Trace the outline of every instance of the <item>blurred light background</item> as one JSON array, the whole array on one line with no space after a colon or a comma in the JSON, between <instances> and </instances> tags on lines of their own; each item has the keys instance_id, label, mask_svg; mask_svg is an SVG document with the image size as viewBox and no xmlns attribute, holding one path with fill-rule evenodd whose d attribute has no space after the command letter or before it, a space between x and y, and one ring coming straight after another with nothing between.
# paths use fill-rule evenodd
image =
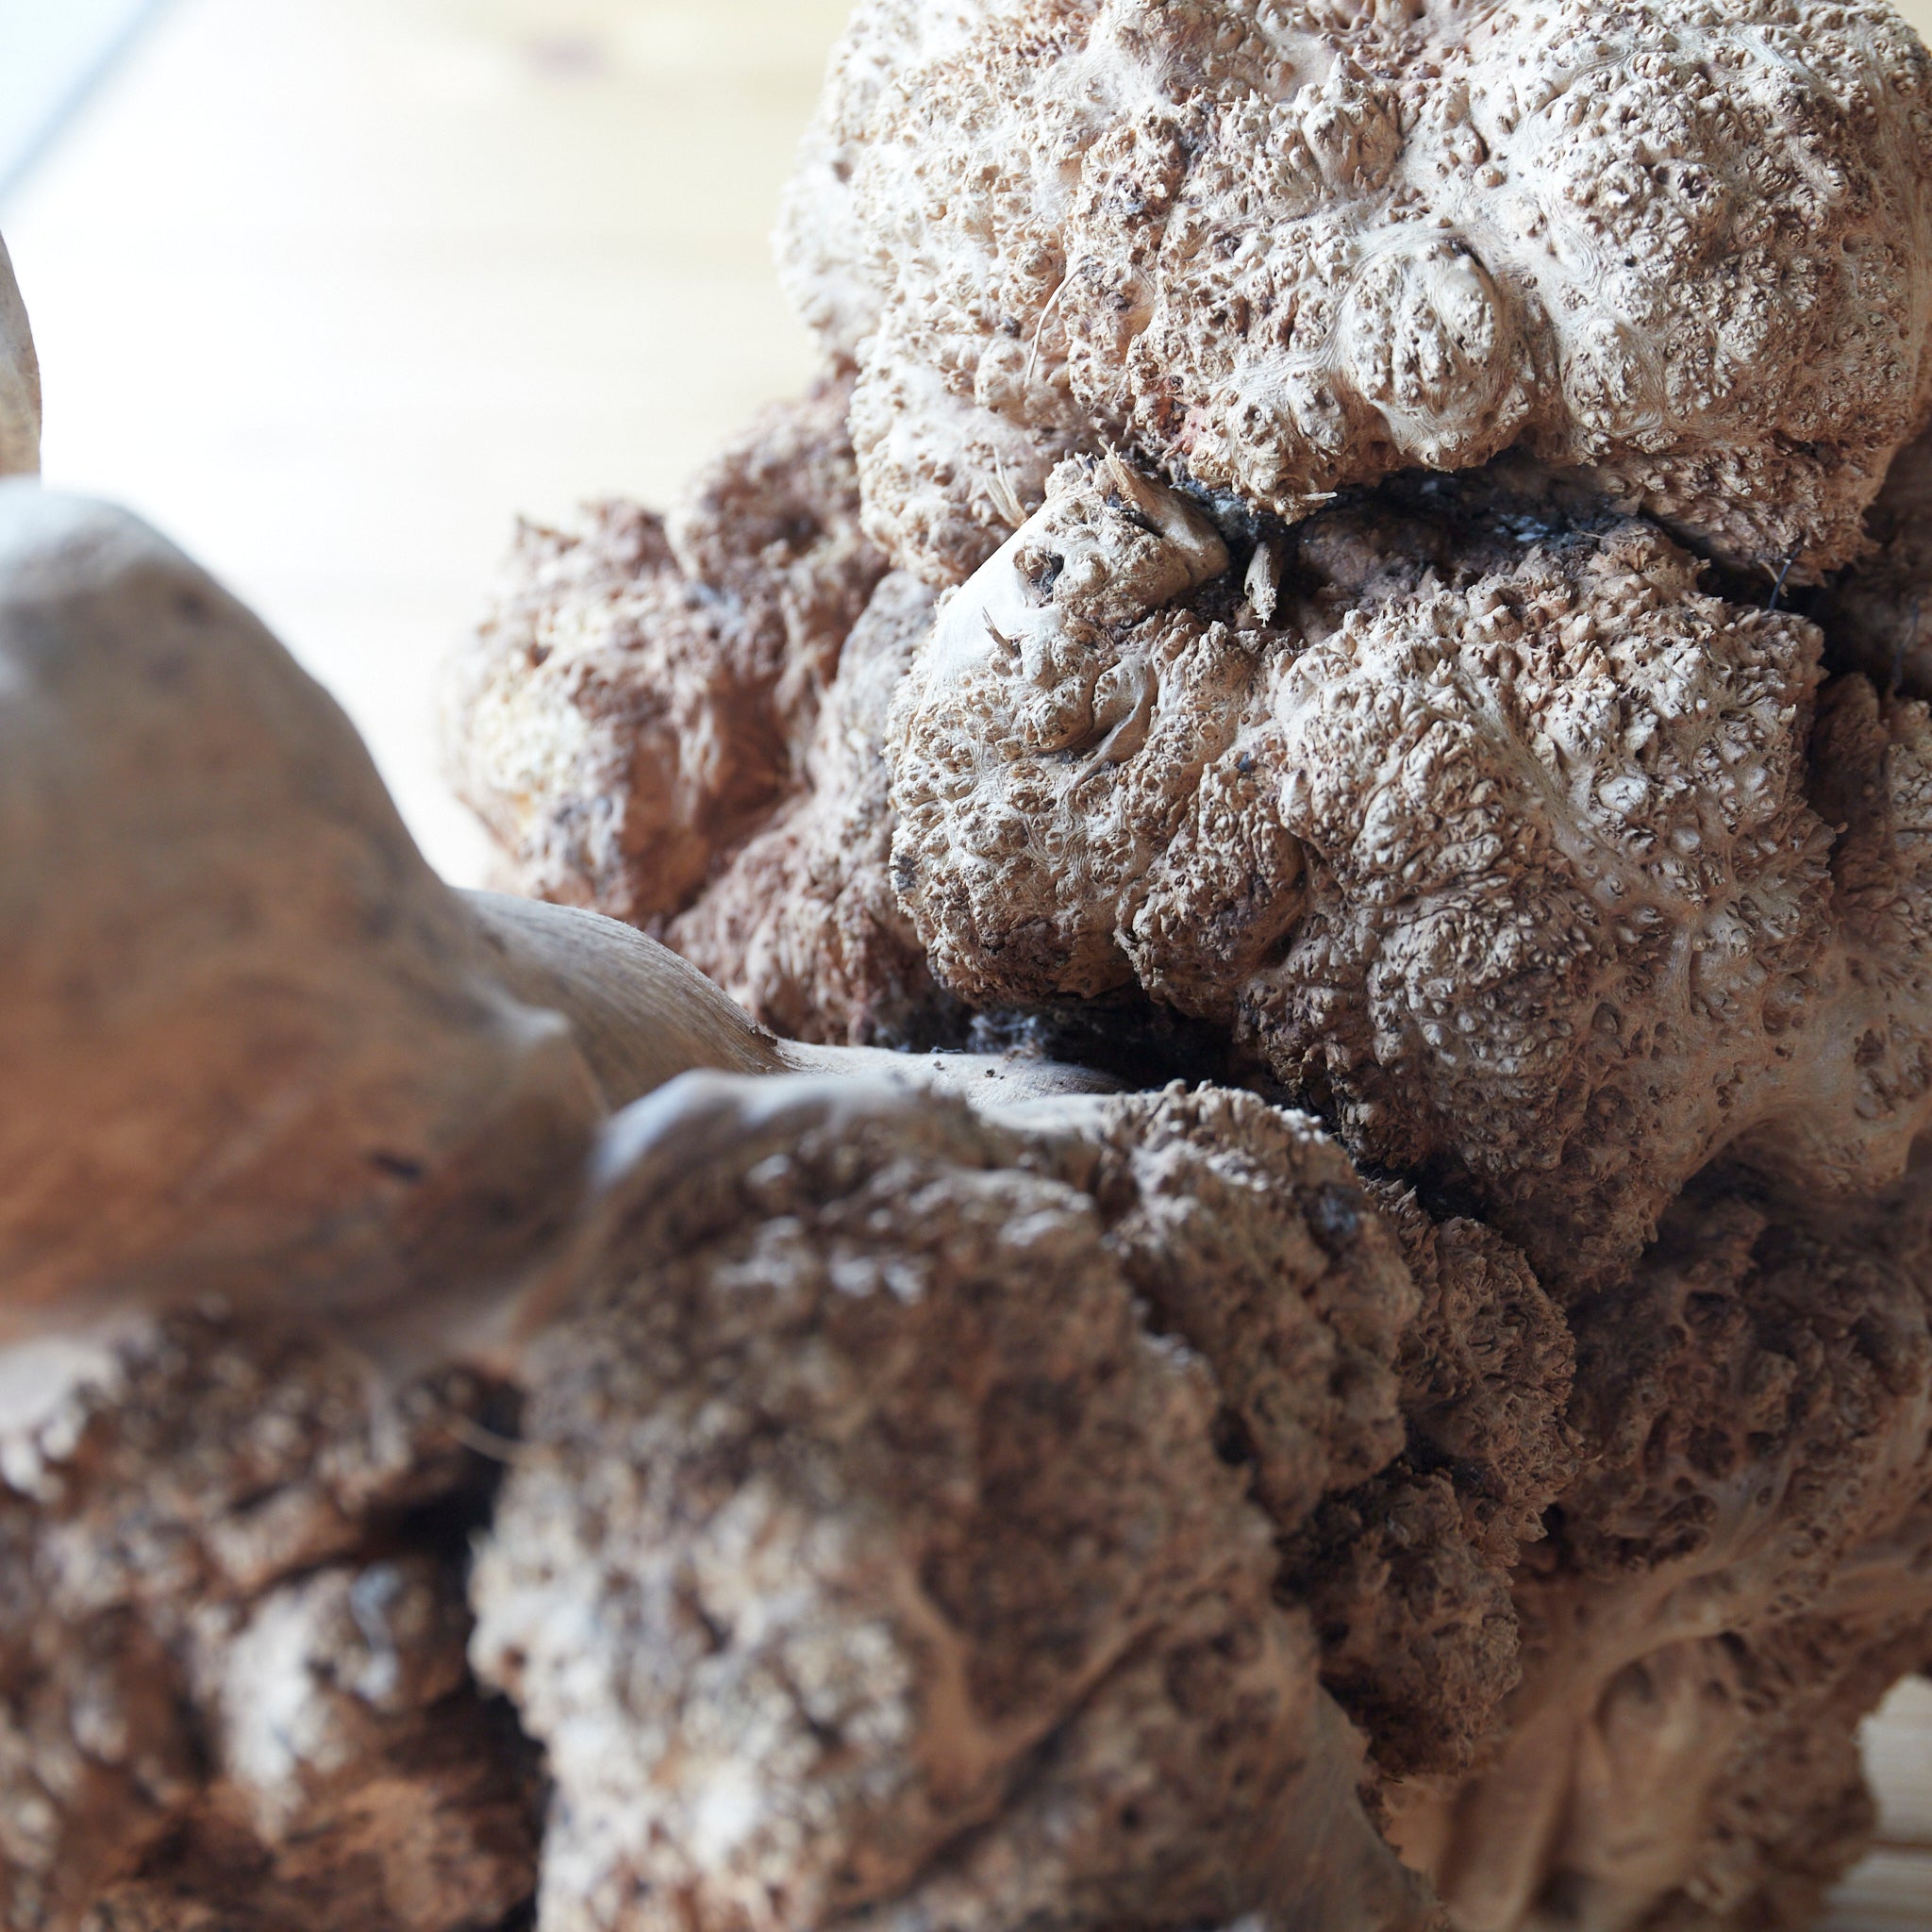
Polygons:
<instances>
[{"instance_id":1,"label":"blurred light background","mask_svg":"<svg viewBox=\"0 0 1932 1932\"><path fill-rule=\"evenodd\" d=\"M767 246L778 192L850 0L0 0L0 220L36 329L46 389L46 481L132 505L247 599L352 712L430 859L459 884L483 876L485 841L441 779L433 710L441 656L475 613L520 510L551 519L589 495L620 491L658 503L760 404L802 386L815 358L777 292ZM1867 1732L1882 1804L1879 1847L1841 1890L1828 1932L1932 1927L1932 1685L1914 1680ZM1924 34L1932 30L1932 0L1903 8Z\"/></svg>"},{"instance_id":2,"label":"blurred light background","mask_svg":"<svg viewBox=\"0 0 1932 1932\"><path fill-rule=\"evenodd\" d=\"M587 495L619 491L658 503L757 407L805 383L814 353L777 292L767 245L776 200L849 0L0 0L0 221L35 327L44 375L46 482L123 501L154 522L254 607L353 714L431 861L460 883L482 875L483 835L442 786L433 727L437 670L451 641L475 616L520 511L556 518Z\"/></svg>"}]
</instances>

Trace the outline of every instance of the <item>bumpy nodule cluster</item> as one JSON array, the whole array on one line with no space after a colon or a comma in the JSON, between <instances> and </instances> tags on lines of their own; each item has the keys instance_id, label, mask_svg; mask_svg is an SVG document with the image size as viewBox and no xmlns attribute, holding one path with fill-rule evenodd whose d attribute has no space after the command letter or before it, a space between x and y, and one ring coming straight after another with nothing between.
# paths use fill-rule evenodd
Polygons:
<instances>
[{"instance_id":1,"label":"bumpy nodule cluster","mask_svg":"<svg viewBox=\"0 0 1932 1932\"><path fill-rule=\"evenodd\" d=\"M513 573L452 683L452 758L520 885L572 910L448 892L417 858L353 736L243 611L131 522L0 485L0 1920L35 1932L1798 1932L1870 1834L1856 1726L1899 1675L1932 1664L1932 62L1878 0L1586 0L1573 8L1397 0L862 0L790 196L781 246L828 373L726 451L668 519L616 503L522 539ZM0 468L26 462L30 366L0 300Z\"/></svg>"},{"instance_id":2,"label":"bumpy nodule cluster","mask_svg":"<svg viewBox=\"0 0 1932 1932\"><path fill-rule=\"evenodd\" d=\"M1634 1258L1685 1183L1720 1154L1854 1196L1890 1181L1932 1114L1928 961L1920 934L1932 746L1925 708L1855 674L1828 680L1814 624L1700 591L1697 561L1651 525L1608 513L1563 524L1534 519L1507 495L1327 510L1256 555L1241 586L1204 575L1198 538L1158 522L1199 513L1115 461L1057 472L1046 505L949 601L898 695L889 747L898 814L892 877L941 978L980 1003L1089 997L1130 981L1180 1010L1231 1024L1277 1080L1319 1104L1360 1158L1468 1191L1569 1293L1609 1280Z\"/></svg>"},{"instance_id":3,"label":"bumpy nodule cluster","mask_svg":"<svg viewBox=\"0 0 1932 1932\"><path fill-rule=\"evenodd\" d=\"M1337 6L1235 0L864 0L840 49L780 227L788 284L837 372L802 409L754 433L830 488L819 507L876 571L771 685L812 690L743 818L699 824L677 872L647 851L625 889L522 858L525 884L647 923L782 1030L827 1041L1031 1042L1147 1085L1149 1041L1187 1088L904 1121L695 1098L743 1135L692 1206L643 1158L558 1351L482 1580L481 1670L517 1702L558 1777L541 1917L570 1930L779 1919L822 1927L1389 1926L1435 1910L1454 1932L1799 1927L1870 1829L1853 1728L1890 1681L1932 1658L1932 63L1885 5ZM1163 1664L1209 1574L1174 1540L1226 1507L1228 1469L1250 1514L1211 1533L1224 1564L1266 1522L1275 1618L1235 1645L1276 1689ZM730 658L654 619L637 716ZM1280 1749L1340 1766L1359 1735L1366 1818L1282 1780ZM1045 1744L999 1729L957 1684L1010 1685L1025 1658ZM1085 1619L1048 1640L1029 1553L1065 1533L1059 1574ZM592 1560L606 1640L545 1637ZM579 593L539 572L500 608L574 625ZM598 801L554 727L554 819ZM1174 1438L1141 1407L1177 1373L1201 1405ZM1134 1582L1108 1568L1125 1496L1147 1511ZM1014 1392L1018 1355L1048 1362L1064 1408ZM753 608L791 580L777 555L729 592ZM1187 1681L1223 1707L1218 1785ZM499 703L533 718L542 675L509 666ZM1050 1308L967 1287L1033 1274ZM659 565L635 564L614 597L660 595ZM832 1628L874 1660L859 1701ZM619 1291L639 1268L668 1285L648 1306ZM1215 1616L1256 1614L1224 1570ZM1383 1845L1426 1890L1391 1890Z\"/></svg>"},{"instance_id":4,"label":"bumpy nodule cluster","mask_svg":"<svg viewBox=\"0 0 1932 1932\"><path fill-rule=\"evenodd\" d=\"M484 1697L466 1667L465 1533L488 1512L493 1465L461 1445L506 1413L502 1392L449 1372L375 1395L356 1351L292 1327L200 1313L146 1325L28 1428L8 1427L0 1489L0 1920L23 1932L441 1932L501 1924L530 1895L541 1835L541 1764L506 1710ZM6 1389L10 1425L22 1400L17 1383Z\"/></svg>"},{"instance_id":5,"label":"bumpy nodule cluster","mask_svg":"<svg viewBox=\"0 0 1932 1932\"><path fill-rule=\"evenodd\" d=\"M615 501L592 506L573 529L524 525L504 602L452 670L448 692L455 780L515 861L521 882L560 903L596 906L653 931L689 905L708 879L714 851L742 838L788 790L844 640L887 565L858 531L857 481L843 426L849 386L830 380L801 403L772 411L753 433L718 457L669 520Z\"/></svg>"},{"instance_id":6,"label":"bumpy nodule cluster","mask_svg":"<svg viewBox=\"0 0 1932 1932\"><path fill-rule=\"evenodd\" d=\"M801 308L859 373L852 417L870 529L898 559L941 583L960 580L994 547L1013 492L1035 501L1058 458L1118 438L1194 484L1293 520L1333 491L1413 466L1459 471L1520 446L1552 466L1588 469L1608 493L1734 558L1843 562L1890 457L1923 421L1932 391L1923 339L1932 286L1932 68L1910 30L1885 4L1471 6L1424 0L1372 7L1151 0L864 0L842 47L789 207L784 255Z\"/></svg>"},{"instance_id":7,"label":"bumpy nodule cluster","mask_svg":"<svg viewBox=\"0 0 1932 1932\"><path fill-rule=\"evenodd\" d=\"M764 1924L1002 1929L1024 1923L1227 1923L1272 1901L1292 1922L1424 1925L1424 1890L1381 1845L1357 1803L1358 1744L1324 1690L1307 1615L1275 1601L1276 1552L1238 1461L1215 1453L1217 1404L1264 1429L1271 1510L1285 1524L1385 1459L1402 1434L1392 1360L1414 1290L1347 1166L1309 1127L1232 1095L1225 1139L1180 1094L1068 1104L1035 1128L1024 1108L1005 1123L827 1083L717 1081L673 1091L633 1118L577 1309L538 1343L525 1441L476 1572L475 1658L543 1743L558 1793L545 1850L542 1923L574 1932ZM1217 1392L1216 1369L1249 1297L1266 1295L1272 1346ZM1152 1333L1132 1292L1142 1278L1174 1285Z\"/></svg>"}]
</instances>

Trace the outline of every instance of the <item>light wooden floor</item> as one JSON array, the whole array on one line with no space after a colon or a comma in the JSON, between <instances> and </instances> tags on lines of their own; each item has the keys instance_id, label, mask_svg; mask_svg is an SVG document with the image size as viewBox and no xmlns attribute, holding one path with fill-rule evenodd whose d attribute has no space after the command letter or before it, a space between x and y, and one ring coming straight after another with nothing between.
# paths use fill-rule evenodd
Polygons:
<instances>
[{"instance_id":1,"label":"light wooden floor","mask_svg":"<svg viewBox=\"0 0 1932 1932\"><path fill-rule=\"evenodd\" d=\"M1932 1925L1932 1683L1913 1678L1897 1688L1879 1713L1867 1724L1865 1737L1866 1766L1881 1805L1878 1842L1872 1853L1842 1885L1826 1925L1832 1932L1920 1932Z\"/></svg>"},{"instance_id":2,"label":"light wooden floor","mask_svg":"<svg viewBox=\"0 0 1932 1932\"><path fill-rule=\"evenodd\" d=\"M458 881L480 875L482 839L441 786L431 720L437 662L472 614L518 510L557 515L584 495L614 489L658 500L758 404L798 388L813 358L774 288L765 243L778 189L848 0L169 0L124 63L0 209L45 365L48 482L108 495L141 508L248 599L350 708L431 858ZM1881 1847L1842 1890L1832 1932L1932 1928L1932 1686L1910 1685L1869 1729L1868 1753L1885 1805ZM8 14L63 0L0 0L0 62ZM1932 0L1914 0L1907 14L1932 28Z\"/></svg>"}]
</instances>

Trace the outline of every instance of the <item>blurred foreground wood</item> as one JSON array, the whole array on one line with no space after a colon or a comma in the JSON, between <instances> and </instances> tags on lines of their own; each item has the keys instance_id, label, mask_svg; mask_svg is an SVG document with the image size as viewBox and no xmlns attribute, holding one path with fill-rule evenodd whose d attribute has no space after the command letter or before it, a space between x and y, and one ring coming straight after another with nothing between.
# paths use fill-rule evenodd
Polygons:
<instances>
[{"instance_id":1,"label":"blurred foreground wood","mask_svg":"<svg viewBox=\"0 0 1932 1932\"><path fill-rule=\"evenodd\" d=\"M441 783L432 723L437 669L448 642L473 616L518 511L558 516L582 496L617 490L658 502L757 406L805 382L813 353L779 298L765 245L776 198L848 0L172 0L125 61L0 211L40 338L46 380L48 480L123 500L158 523L257 608L352 711L432 860L460 883L482 874L484 841ZM1932 1928L1932 1686L1910 1683L1868 1728L1868 1755L1884 1807L1879 1847L1840 1892L1828 1932ZM1904 8L1924 32L1932 0Z\"/></svg>"}]
</instances>

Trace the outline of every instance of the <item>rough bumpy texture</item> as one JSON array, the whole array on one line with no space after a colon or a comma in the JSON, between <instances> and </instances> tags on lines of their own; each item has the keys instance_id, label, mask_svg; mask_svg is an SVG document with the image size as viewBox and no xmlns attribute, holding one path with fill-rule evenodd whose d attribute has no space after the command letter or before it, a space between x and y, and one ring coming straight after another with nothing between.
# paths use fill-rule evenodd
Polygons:
<instances>
[{"instance_id":1,"label":"rough bumpy texture","mask_svg":"<svg viewBox=\"0 0 1932 1932\"><path fill-rule=\"evenodd\" d=\"M1517 1582L1527 1663L1497 1742L1472 1779L1393 1792L1395 1840L1435 1880L1457 1925L1480 1932L1521 1926L1558 1900L1577 1925L1801 1926L1870 1826L1848 1736L1895 1668L1923 1660L1932 1641L1924 1451L1932 1401L1926 1194L1921 1175L1863 1209L1818 1219L1756 1198L1733 1177L1688 1194L1631 1281L1579 1310L1576 1422L1590 1458L1561 1499L1556 1532Z\"/></svg>"},{"instance_id":2,"label":"rough bumpy texture","mask_svg":"<svg viewBox=\"0 0 1932 1932\"><path fill-rule=\"evenodd\" d=\"M887 876L892 823L882 744L891 695L931 621L932 595L910 576L884 575L884 560L858 535L858 487L844 418L850 385L828 379L801 404L772 411L711 467L668 523L626 504L594 506L576 531L525 530L495 609L452 671L447 735L459 789L494 831L518 891L610 914L662 937L783 1037L820 1043L924 1045L963 1030L955 1004L938 988Z\"/></svg>"},{"instance_id":3,"label":"rough bumpy texture","mask_svg":"<svg viewBox=\"0 0 1932 1932\"><path fill-rule=\"evenodd\" d=\"M1520 1542L1541 1538L1541 1513L1574 1471L1574 1450L1564 1419L1573 1366L1569 1332L1519 1254L1485 1229L1461 1220L1438 1227L1405 1195L1386 1220L1343 1157L1306 1118L1268 1108L1249 1094L1175 1087L1166 1093L1081 1104L1102 1163L1087 1182L1108 1221L1108 1238L1157 1327L1182 1336L1213 1368L1224 1407L1216 1440L1252 1469L1253 1492L1285 1540L1285 1587L1312 1609L1323 1648L1322 1679L1368 1732L1379 1770L1393 1774L1465 1766L1516 1678L1517 1624L1508 1591Z\"/></svg>"},{"instance_id":4,"label":"rough bumpy texture","mask_svg":"<svg viewBox=\"0 0 1932 1932\"><path fill-rule=\"evenodd\" d=\"M1871 1830L1853 1740L1860 1714L1932 1649L1922 1464L1928 1396L1923 1177L1900 1180L1932 1091L1924 958L1932 725L1889 630L1917 593L1916 456L1906 451L1873 518L1880 551L1794 615L1581 488L1518 462L1460 481L1400 481L1282 526L1162 484L1118 456L1061 462L1040 510L933 613L908 577L892 577L855 639L849 757L766 836L783 872L742 861L740 924L710 926L717 971L742 974L765 931L790 935L768 987L805 985L824 925L756 896L760 877L786 895L841 844L889 878L939 979L971 1006L1105 1001L1135 988L1238 1039L1265 1075L1315 1104L1378 1178L1366 1187L1319 1136L1250 1096L1206 1092L1058 1102L1008 1159L1091 1198L1101 1247L1158 1332L1195 1351L1213 1380L1206 1434L1275 1527L1275 1595L1310 1619L1319 1683L1366 1735L1374 1816L1465 1932L1800 1926ZM967 1843L865 1900L800 1909L869 1927L1107 1923L1148 1895L1114 1803L1125 1748L1043 1748ZM1128 1724L1174 1843L1241 1861L1172 1794L1204 1791L1188 1725L1133 1690ZM540 1732L578 1737L591 1784L618 1758L602 1690L565 1711L532 1690ZM588 1832L572 1872L660 1868ZM731 1872L678 1823L663 1871ZM1233 1913L1234 1894L1175 1890L1176 1912ZM624 1810L631 1773L568 1816ZM879 1205L878 1238L924 1253ZM892 1183L932 1215L940 1196L909 1179Z\"/></svg>"},{"instance_id":5,"label":"rough bumpy texture","mask_svg":"<svg viewBox=\"0 0 1932 1932\"><path fill-rule=\"evenodd\" d=\"M1405 1444L1394 1360L1417 1311L1417 1295L1397 1246L1342 1154L1306 1118L1275 1109L1242 1092L1175 1086L1164 1092L1086 1103L1086 1140L1100 1152L1099 1165L1082 1179L1107 1220L1107 1239L1157 1331L1178 1336L1210 1366L1224 1408L1218 1440L1252 1469L1253 1492L1281 1530L1298 1527L1325 1493L1351 1486L1387 1465Z\"/></svg>"},{"instance_id":6,"label":"rough bumpy texture","mask_svg":"<svg viewBox=\"0 0 1932 1932\"><path fill-rule=\"evenodd\" d=\"M840 372L733 447L670 520L610 505L575 534L537 533L455 691L462 774L541 904L451 894L425 872L342 723L220 591L125 521L0 488L0 1916L34 1932L1795 1932L1870 1829L1855 1727L1932 1636L1932 683L1917 631L1925 584L1932 66L1883 6L1204 0L867 0L844 45L787 216L792 278ZM926 1042L974 1029L1099 1041L1111 1073L864 1044ZM672 941L799 1041L776 1040L640 926ZM53 1372L81 1335L108 1362L80 1392Z\"/></svg>"},{"instance_id":7,"label":"rough bumpy texture","mask_svg":"<svg viewBox=\"0 0 1932 1932\"><path fill-rule=\"evenodd\" d=\"M1553 1281L1574 1293L1628 1265L1687 1179L1727 1146L1815 1187L1856 1194L1895 1176L1929 1111L1925 957L1918 927L1925 713L1849 677L1820 697L1820 636L1803 618L1730 604L1697 588L1695 561L1643 522L1524 515L1502 487L1433 500L1424 491L1326 513L1256 547L1237 588L1186 501L1112 460L1059 471L1045 507L947 604L900 691L893 722L894 879L942 980L974 1002L1093 994L1131 977L1181 1010L1232 1024L1274 1074L1322 1108L1357 1157L1473 1194Z\"/></svg>"},{"instance_id":8,"label":"rough bumpy texture","mask_svg":"<svg viewBox=\"0 0 1932 1932\"><path fill-rule=\"evenodd\" d=\"M1897 454L1866 523L1877 545L1876 552L1843 575L1819 602L1815 612L1839 667L1863 672L1883 693L1932 699L1932 437L1921 437Z\"/></svg>"},{"instance_id":9,"label":"rough bumpy texture","mask_svg":"<svg viewBox=\"0 0 1932 1932\"><path fill-rule=\"evenodd\" d=\"M1210 764L1238 774L1247 748L1235 746L1254 658L1230 630L1164 608L1226 570L1227 551L1211 525L1171 491L1156 491L1117 460L1092 469L1069 463L1046 505L943 609L894 705L889 753L898 821L892 879L941 978L972 1002L1094 996L1132 979L1131 964L1116 940L1122 900L1190 846L1184 816ZM1300 858L1288 845L1260 875L1294 907Z\"/></svg>"},{"instance_id":10,"label":"rough bumpy texture","mask_svg":"<svg viewBox=\"0 0 1932 1932\"><path fill-rule=\"evenodd\" d=\"M1507 1562L1543 1534L1543 1512L1574 1473L1580 1445L1568 1418L1574 1371L1574 1344L1569 1326L1519 1250L1479 1223L1458 1216L1438 1223L1422 1211L1412 1192L1381 1183L1371 1191L1398 1236L1421 1295L1420 1314L1404 1335L1396 1364L1413 1457L1453 1474L1471 1534L1487 1556Z\"/></svg>"},{"instance_id":11,"label":"rough bumpy texture","mask_svg":"<svg viewBox=\"0 0 1932 1932\"><path fill-rule=\"evenodd\" d=\"M1774 1090L1823 947L1826 835L1804 800L1804 750L1816 678L1816 638L1799 619L1739 609L1697 592L1692 563L1653 530L1629 523L1579 541L1544 545L1462 590L1423 590L1350 618L1281 669L1270 708L1281 738L1282 812L1314 860L1307 911L1285 951L1244 996L1273 1062L1332 1103L1363 1152L1404 1169L1424 1168L1444 1143L1540 1260L1581 1271L1625 1262L1690 1172L1778 1107Z\"/></svg>"},{"instance_id":12,"label":"rough bumpy texture","mask_svg":"<svg viewBox=\"0 0 1932 1932\"><path fill-rule=\"evenodd\" d=\"M1922 425L1932 391L1924 347L1932 297L1932 67L1907 26L1885 5L1600 4L1573 8L1257 6L1255 0L989 0L933 8L917 0L867 0L848 31L789 205L784 256L799 307L858 369L852 416L870 529L901 566L956 583L983 561L1064 455L1119 439L1167 471L1292 522L1335 491L1410 466L1465 469L1520 444L1739 561L1844 562L1891 453Z\"/></svg>"},{"instance_id":13,"label":"rough bumpy texture","mask_svg":"<svg viewBox=\"0 0 1932 1932\"><path fill-rule=\"evenodd\" d=\"M1214 1090L1028 1102L991 1120L926 1093L855 1081L687 1075L608 1129L595 1195L557 1268L556 1318L525 1357L523 1441L501 1393L450 1373L381 1395L339 1344L208 1313L142 1330L97 1379L0 1443L0 1878L9 1923L36 1932L481 1932L538 1887L545 1932L789 1924L859 1932L1202 1925L1444 1929L1358 1803L1442 1896L1456 1929L1799 1926L1870 1826L1851 1740L1858 1716L1932 1645L1932 1537L1923 1457L1932 1413L1931 1225L1921 1174L1829 1225L1717 1175L1684 1200L1629 1282L1563 1317L1495 1235L1362 1183L1309 1120ZM509 1463L495 1500L475 1442Z\"/></svg>"},{"instance_id":14,"label":"rough bumpy texture","mask_svg":"<svg viewBox=\"0 0 1932 1932\"><path fill-rule=\"evenodd\" d=\"M1241 1460L1213 1453L1214 1380L1199 1359L1138 1326L1129 1282L1166 1279L1188 1300L1168 1317L1216 1362L1233 1309L1275 1285L1281 1343L1223 1396L1260 1437L1260 1480L1286 1510L1384 1459L1400 1441L1391 1361L1413 1291L1335 1150L1248 1098L1052 1102L993 1128L961 1110L863 1087L681 1081L624 1123L577 1302L535 1352L527 1450L509 1478L475 1578L475 1659L545 1744L557 1792L545 1845L542 1923L558 1932L762 1924L881 1927L1220 1924L1257 1910L1278 1924L1411 1925L1426 1915L1355 1807L1359 1748L1318 1688L1307 1623L1272 1604L1275 1558L1264 1520L1244 1506Z\"/></svg>"},{"instance_id":15,"label":"rough bumpy texture","mask_svg":"<svg viewBox=\"0 0 1932 1932\"><path fill-rule=\"evenodd\" d=\"M919 1045L941 1029L948 1002L937 986L911 924L892 891L889 873L893 826L884 746L891 695L930 626L934 599L915 578L896 574L885 579L844 642L799 773L801 785L668 929L666 939L775 1032L792 1040Z\"/></svg>"},{"instance_id":16,"label":"rough bumpy texture","mask_svg":"<svg viewBox=\"0 0 1932 1932\"><path fill-rule=\"evenodd\" d=\"M669 521L620 502L595 506L573 531L525 526L505 595L453 669L448 696L452 761L458 789L503 842L520 887L543 897L602 910L656 932L696 895L721 857L752 832L790 789L843 641L887 565L858 533L857 486L844 428L847 387L830 380L801 402L773 410L703 475Z\"/></svg>"},{"instance_id":17,"label":"rough bumpy texture","mask_svg":"<svg viewBox=\"0 0 1932 1932\"><path fill-rule=\"evenodd\" d=\"M1370 1734L1378 1765L1398 1778L1462 1770L1495 1733L1506 1699L1520 1676L1520 1634L1510 1589L1523 1548L1543 1540L1545 1513L1575 1474L1583 1445L1568 1418L1575 1367L1572 1331L1518 1251L1482 1224L1459 1217L1438 1224L1419 1209L1412 1193L1382 1185L1372 1191L1400 1241L1421 1297L1418 1316L1405 1331L1396 1363L1407 1446L1401 1459L1349 1493L1329 1498L1288 1548L1291 1584L1309 1603L1324 1645L1324 1680Z\"/></svg>"},{"instance_id":18,"label":"rough bumpy texture","mask_svg":"<svg viewBox=\"0 0 1932 1932\"><path fill-rule=\"evenodd\" d=\"M478 1693L465 1666L464 1532L487 1509L492 1467L461 1446L491 1401L473 1378L448 1374L379 1397L357 1357L301 1334L203 1314L142 1329L29 1429L0 1434L0 1914L11 1932L471 1932L501 1923L534 1891L540 1820L538 1765L504 1707Z\"/></svg>"}]
</instances>

